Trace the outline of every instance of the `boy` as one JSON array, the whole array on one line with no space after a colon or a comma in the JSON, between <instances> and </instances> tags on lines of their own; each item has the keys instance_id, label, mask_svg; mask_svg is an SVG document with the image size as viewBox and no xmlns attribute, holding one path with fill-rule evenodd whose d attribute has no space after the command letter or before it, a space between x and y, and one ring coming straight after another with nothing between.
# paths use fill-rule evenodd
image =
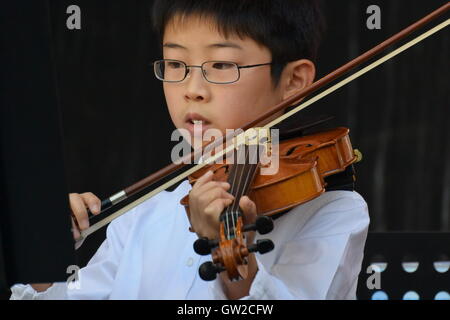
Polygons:
<instances>
[{"instance_id":1,"label":"boy","mask_svg":"<svg viewBox=\"0 0 450 320\"><path fill-rule=\"evenodd\" d=\"M249 254L249 278L236 282L229 282L223 272L212 283L200 280L197 268L204 262L210 260L210 256L199 256L193 251L192 244L199 237L218 238L219 214L233 201L228 184L212 181L212 174L206 173L192 188L186 180L172 192L164 192L138 206L109 225L107 231L107 237L87 266L79 272L79 288L69 289L65 283L45 284L29 286L17 285L12 288L12 299L280 299L354 299L369 222L366 202L358 193L346 191L332 191L293 209L276 220L274 230L263 238L270 238L275 244L275 249L266 255ZM314 60L320 34L320 13L315 0L159 0L154 3L153 19L157 33L161 35L164 59L155 63L155 74L162 82L171 118L176 127L193 133L194 124L201 124L203 132L208 129L237 129L271 106L275 105L313 82L315 74ZM69 195L71 207L82 229L88 228L86 206L94 213L98 213L100 200L91 193ZM247 196L238 199L247 223L254 221L256 214L255 205ZM190 191L190 217L189 220L178 201ZM252 243L259 235L248 236L248 242ZM190 226L196 233L188 232Z\"/></svg>"}]
</instances>

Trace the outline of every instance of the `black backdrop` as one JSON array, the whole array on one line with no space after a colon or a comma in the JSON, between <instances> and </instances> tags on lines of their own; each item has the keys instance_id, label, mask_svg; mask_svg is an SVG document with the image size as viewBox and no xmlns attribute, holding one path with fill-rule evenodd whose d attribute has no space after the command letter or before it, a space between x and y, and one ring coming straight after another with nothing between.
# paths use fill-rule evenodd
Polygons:
<instances>
[{"instance_id":1,"label":"black backdrop","mask_svg":"<svg viewBox=\"0 0 450 320\"><path fill-rule=\"evenodd\" d=\"M167 113L160 83L154 77L148 64L159 56L154 36L151 31L149 13L152 1L136 0L119 1L107 0L50 0L53 37L63 121L66 167L70 193L91 191L103 199L168 164L171 146L170 137L173 127ZM409 230L450 231L450 132L446 129L449 117L448 74L448 30L444 30L391 61L309 108L305 114L331 114L336 117L329 125L350 126L353 145L363 152L365 160L357 165L357 191L362 194L369 204L372 231ZM318 63L318 75L322 76L365 51L446 2L441 0L416 1L358 0L335 1L327 0L325 4L328 28ZM366 8L372 4L380 5L383 24L381 30L368 30L366 26ZM66 26L66 7L76 3L81 9L81 30L69 30ZM103 229L82 250L86 259L93 253L104 236Z\"/></svg>"}]
</instances>

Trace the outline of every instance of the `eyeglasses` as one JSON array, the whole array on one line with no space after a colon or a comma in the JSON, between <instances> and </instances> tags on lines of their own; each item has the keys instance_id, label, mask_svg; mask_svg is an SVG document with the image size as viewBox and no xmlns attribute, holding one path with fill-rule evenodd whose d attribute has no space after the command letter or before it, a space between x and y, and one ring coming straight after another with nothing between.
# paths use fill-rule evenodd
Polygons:
<instances>
[{"instance_id":1,"label":"eyeglasses","mask_svg":"<svg viewBox=\"0 0 450 320\"><path fill-rule=\"evenodd\" d=\"M201 68L204 79L210 83L219 84L227 84L237 82L240 78L240 69L258 67L260 66L271 65L272 63L257 64L253 65L240 66L234 62L224 61L208 61L199 66L191 65L186 65L183 61L168 59L164 59L153 62L155 76L160 80L166 82L180 82L184 80L189 73L191 68Z\"/></svg>"}]
</instances>

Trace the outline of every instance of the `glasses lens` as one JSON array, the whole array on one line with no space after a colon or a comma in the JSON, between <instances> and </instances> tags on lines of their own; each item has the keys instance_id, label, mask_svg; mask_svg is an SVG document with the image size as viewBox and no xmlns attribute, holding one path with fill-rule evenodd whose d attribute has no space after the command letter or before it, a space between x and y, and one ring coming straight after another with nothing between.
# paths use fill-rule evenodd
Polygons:
<instances>
[{"instance_id":1,"label":"glasses lens","mask_svg":"<svg viewBox=\"0 0 450 320\"><path fill-rule=\"evenodd\" d=\"M168 81L172 82L182 81L186 74L186 67L184 63L180 61L172 60L160 60L155 62L154 67L154 71L157 78L163 81Z\"/></svg>"},{"instance_id":2,"label":"glasses lens","mask_svg":"<svg viewBox=\"0 0 450 320\"><path fill-rule=\"evenodd\" d=\"M218 83L228 83L237 81L239 78L239 71L238 67L235 63L218 61L211 61L203 63L203 69L204 75L207 80L211 82Z\"/></svg>"}]
</instances>

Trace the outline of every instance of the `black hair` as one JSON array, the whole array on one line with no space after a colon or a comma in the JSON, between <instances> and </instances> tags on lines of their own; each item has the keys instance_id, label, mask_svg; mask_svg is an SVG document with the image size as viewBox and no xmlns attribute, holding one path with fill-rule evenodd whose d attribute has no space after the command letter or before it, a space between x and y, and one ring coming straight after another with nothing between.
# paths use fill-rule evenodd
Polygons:
<instances>
[{"instance_id":1,"label":"black hair","mask_svg":"<svg viewBox=\"0 0 450 320\"><path fill-rule=\"evenodd\" d=\"M166 25L173 17L178 16L184 17L192 15L196 15L202 18L212 18L216 23L219 31L226 37L230 34L235 34L242 38L248 37L268 48L272 55L272 63L271 73L274 86L277 86L282 72L287 63L301 59L308 59L316 63L317 53L325 23L322 14L320 0L154 0L152 18L154 30L160 38L161 43Z\"/></svg>"}]
</instances>

